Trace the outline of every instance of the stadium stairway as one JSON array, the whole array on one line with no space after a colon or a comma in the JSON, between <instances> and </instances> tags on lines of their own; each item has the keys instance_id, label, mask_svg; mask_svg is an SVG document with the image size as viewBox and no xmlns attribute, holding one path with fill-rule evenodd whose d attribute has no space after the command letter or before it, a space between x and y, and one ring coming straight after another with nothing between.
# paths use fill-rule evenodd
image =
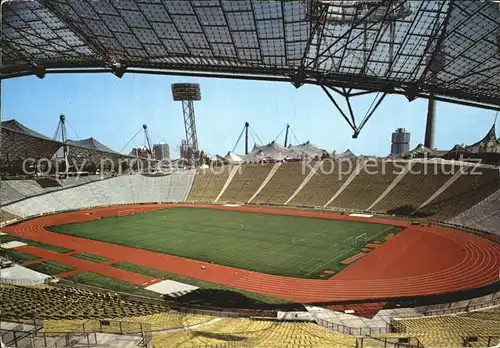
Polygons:
<instances>
[{"instance_id":1,"label":"stadium stairway","mask_svg":"<svg viewBox=\"0 0 500 348\"><path fill-rule=\"evenodd\" d=\"M226 166L222 167L213 167L206 169L199 169L196 173L192 187L187 198L188 202L214 202L221 191L229 176L232 167Z\"/></svg>"},{"instance_id":2,"label":"stadium stairway","mask_svg":"<svg viewBox=\"0 0 500 348\"><path fill-rule=\"evenodd\" d=\"M306 185L302 189L288 204L292 206L312 206L323 207L335 194L342 186L356 168L356 162L344 161L322 161Z\"/></svg>"},{"instance_id":3,"label":"stadium stairway","mask_svg":"<svg viewBox=\"0 0 500 348\"><path fill-rule=\"evenodd\" d=\"M445 174L453 172L451 165L443 165L444 173L439 172L438 174L428 173L429 167L425 164L416 161L412 166L410 170L390 192L377 204L371 208L375 211L386 212L402 215L408 215L413 212L446 183L453 174Z\"/></svg>"},{"instance_id":4,"label":"stadium stairway","mask_svg":"<svg viewBox=\"0 0 500 348\"><path fill-rule=\"evenodd\" d=\"M489 168L466 168L463 174L444 191L420 211L437 219L444 221L453 217L461 213L482 201L495 192L500 189L500 177L497 169Z\"/></svg>"},{"instance_id":5,"label":"stadium stairway","mask_svg":"<svg viewBox=\"0 0 500 348\"><path fill-rule=\"evenodd\" d=\"M259 187L247 202L247 203L251 203L258 194L266 187L269 182L273 178L275 174L282 164L280 162L276 163L275 163L268 174Z\"/></svg>"},{"instance_id":6,"label":"stadium stairway","mask_svg":"<svg viewBox=\"0 0 500 348\"><path fill-rule=\"evenodd\" d=\"M351 182L342 193L337 196L329 205L331 208L332 206L358 210L366 210L386 189L394 180L399 173L394 163L392 162L377 162L374 166L370 166L368 163ZM376 175L373 173L379 173Z\"/></svg>"},{"instance_id":7,"label":"stadium stairway","mask_svg":"<svg viewBox=\"0 0 500 348\"><path fill-rule=\"evenodd\" d=\"M267 184L256 196L253 200L253 203L266 204L285 204L288 199L295 191L304 180L312 168L309 166L305 166L301 163L295 162L283 164L279 167L274 175Z\"/></svg>"}]
</instances>

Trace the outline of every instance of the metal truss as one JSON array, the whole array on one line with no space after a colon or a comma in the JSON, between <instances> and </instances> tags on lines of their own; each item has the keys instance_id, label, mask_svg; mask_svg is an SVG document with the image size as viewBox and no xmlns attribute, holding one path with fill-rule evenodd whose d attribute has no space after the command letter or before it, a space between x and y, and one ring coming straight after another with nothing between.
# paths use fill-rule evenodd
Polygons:
<instances>
[{"instance_id":1,"label":"metal truss","mask_svg":"<svg viewBox=\"0 0 500 348\"><path fill-rule=\"evenodd\" d=\"M186 137L187 147L191 149L194 154L198 152L198 141L197 137L195 117L194 106L194 102L191 100L183 100L182 103L183 115L185 130Z\"/></svg>"},{"instance_id":2,"label":"metal truss","mask_svg":"<svg viewBox=\"0 0 500 348\"><path fill-rule=\"evenodd\" d=\"M263 0L167 0L114 0L104 1L82 0L36 0L7 2L3 5L1 78L32 75L42 78L48 73L91 72L110 72L119 77L128 72L179 74L198 76L230 75L236 78L283 81L291 82L297 87L310 83L328 87L406 95L408 99L427 98L496 109L500 104L500 15L499 4L492 0L479 1L469 0L369 0L338 1L320 0L273 1ZM353 128L362 128L361 123Z\"/></svg>"},{"instance_id":3,"label":"metal truss","mask_svg":"<svg viewBox=\"0 0 500 348\"><path fill-rule=\"evenodd\" d=\"M332 88L330 89L344 98L347 104L349 114L349 118L346 113L340 106L330 92L327 87L321 86L324 91L330 100L353 131L353 138L356 139L359 135L361 131L366 124L373 115L378 108L386 97L387 93L378 94L375 98L361 121L358 126L355 114L354 114L351 102L351 98L358 96L365 95L372 92L353 92L352 89L346 90L344 87L340 90L336 88Z\"/></svg>"},{"instance_id":4,"label":"metal truss","mask_svg":"<svg viewBox=\"0 0 500 348\"><path fill-rule=\"evenodd\" d=\"M69 140L65 143L45 137L32 131L16 122L22 129L13 129L12 125L13 121L6 121L3 125L1 130L2 148L0 155L0 168L15 168L20 171L24 160L28 159L35 162L42 160L47 161L51 160L66 147L70 147L71 151L67 154L67 158L70 164L75 164L79 165L92 163L97 166L101 165L101 160L105 158L116 164L121 158L133 158L111 151L105 151L93 148L82 143Z\"/></svg>"}]
</instances>

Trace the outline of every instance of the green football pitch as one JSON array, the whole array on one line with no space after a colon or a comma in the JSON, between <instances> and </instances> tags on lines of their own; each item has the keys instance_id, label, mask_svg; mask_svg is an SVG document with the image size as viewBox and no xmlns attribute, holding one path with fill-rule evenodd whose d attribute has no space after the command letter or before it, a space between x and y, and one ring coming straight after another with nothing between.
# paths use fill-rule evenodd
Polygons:
<instances>
[{"instance_id":1,"label":"green football pitch","mask_svg":"<svg viewBox=\"0 0 500 348\"><path fill-rule=\"evenodd\" d=\"M195 208L174 207L167 209L126 216L106 218L89 222L62 225L49 227L51 231L142 249L265 273L306 278L326 277L322 271L329 270L339 271L343 268L342 261L360 252L366 243L378 240L382 241L387 234L401 231L400 227L388 225L277 215Z\"/></svg>"}]
</instances>

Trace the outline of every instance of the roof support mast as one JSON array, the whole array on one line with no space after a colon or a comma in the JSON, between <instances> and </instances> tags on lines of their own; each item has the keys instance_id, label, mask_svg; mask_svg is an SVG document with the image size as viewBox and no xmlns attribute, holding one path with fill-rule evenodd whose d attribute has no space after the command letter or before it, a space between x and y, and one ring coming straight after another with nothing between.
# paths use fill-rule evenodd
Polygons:
<instances>
[{"instance_id":1,"label":"roof support mast","mask_svg":"<svg viewBox=\"0 0 500 348\"><path fill-rule=\"evenodd\" d=\"M248 155L249 151L248 150L248 135L249 123L247 122L245 122L245 155Z\"/></svg>"},{"instance_id":2,"label":"roof support mast","mask_svg":"<svg viewBox=\"0 0 500 348\"><path fill-rule=\"evenodd\" d=\"M240 141L244 133L245 135L245 155L249 154L248 153L248 137L249 123L247 122L245 122L244 126L233 148L232 152L234 153Z\"/></svg>"},{"instance_id":3,"label":"roof support mast","mask_svg":"<svg viewBox=\"0 0 500 348\"><path fill-rule=\"evenodd\" d=\"M285 139L284 146L287 147L288 145L288 138L290 126L291 125L287 124L286 127Z\"/></svg>"},{"instance_id":4,"label":"roof support mast","mask_svg":"<svg viewBox=\"0 0 500 348\"><path fill-rule=\"evenodd\" d=\"M67 135L66 120L65 115L61 114L59 118L58 126L57 126L55 135L54 136L54 140L59 141L64 144L63 147L63 154L65 166L65 174L67 175L69 168L68 156L69 154L69 147L67 144L67 139L68 141Z\"/></svg>"}]
</instances>

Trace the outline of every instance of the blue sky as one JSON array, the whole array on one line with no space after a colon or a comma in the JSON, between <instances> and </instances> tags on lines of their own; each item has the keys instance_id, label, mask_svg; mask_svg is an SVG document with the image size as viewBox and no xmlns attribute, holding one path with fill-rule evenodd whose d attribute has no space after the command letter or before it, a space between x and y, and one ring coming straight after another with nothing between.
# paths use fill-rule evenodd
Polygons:
<instances>
[{"instance_id":1,"label":"blue sky","mask_svg":"<svg viewBox=\"0 0 500 348\"><path fill-rule=\"evenodd\" d=\"M357 154L388 155L391 132L402 126L411 132L411 148L424 141L427 102L423 100L409 102L403 97L389 95L362 131L358 139L351 139L352 131L319 87L309 85L296 90L290 83L246 81L223 79L193 78L129 74L120 79L110 74L77 74L73 75L48 75L42 80L35 77L26 77L4 80L2 87L2 120L14 118L35 130L51 137L55 132L60 114L65 114L70 125L69 138L82 138L93 137L115 150L120 151L144 123L152 132L152 141L166 141L175 149L184 135L181 103L172 101L170 85L177 82L200 82L202 98L195 106L199 146L213 155L224 154L234 146L245 121L248 121L263 142L273 141L288 122L291 126L300 142L310 141L321 148L341 152L348 148ZM436 148L447 149L458 143L470 144L482 138L488 132L496 112L438 102L437 117ZM374 95L355 98L352 105L360 120L372 102ZM145 144L144 136L140 134L125 150ZM236 153L244 152L243 143L239 143ZM284 143L284 135L277 142Z\"/></svg>"}]
</instances>

